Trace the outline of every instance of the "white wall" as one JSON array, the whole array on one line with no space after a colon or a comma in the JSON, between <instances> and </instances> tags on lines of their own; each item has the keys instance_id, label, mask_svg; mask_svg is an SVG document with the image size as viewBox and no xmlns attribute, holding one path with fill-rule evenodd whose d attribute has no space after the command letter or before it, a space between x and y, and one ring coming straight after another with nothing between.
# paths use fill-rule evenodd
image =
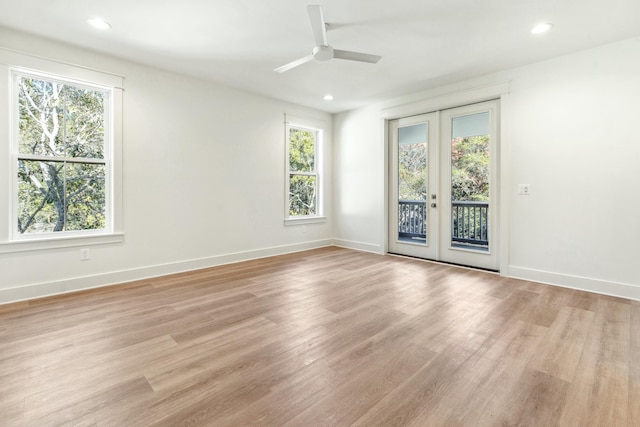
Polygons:
<instances>
[{"instance_id":1,"label":"white wall","mask_svg":"<svg viewBox=\"0 0 640 427\"><path fill-rule=\"evenodd\" d=\"M91 260L80 262L78 248L0 254L0 303L212 265L331 244L332 230L331 153L332 117L328 114L262 97L214 84L138 65L0 28L0 46L121 75L125 77L123 168L124 243L90 247ZM325 162L327 222L302 226L284 226L284 113L325 122ZM7 131L1 130L0 150L8 150ZM10 209L8 200L0 200L0 210ZM1 102L6 102L6 96L1 94Z\"/></svg>"},{"instance_id":2,"label":"white wall","mask_svg":"<svg viewBox=\"0 0 640 427\"><path fill-rule=\"evenodd\" d=\"M334 146L334 209L338 205L340 218L335 218L335 233L337 244L351 248L376 252L382 252L382 234L384 230L385 216L384 194L382 190L385 186L385 162L383 142L383 126L380 122L380 112L378 108L367 108L334 116L334 142L337 136L341 143Z\"/></svg>"},{"instance_id":3,"label":"white wall","mask_svg":"<svg viewBox=\"0 0 640 427\"><path fill-rule=\"evenodd\" d=\"M507 216L508 249L501 274L598 292L640 299L640 270L636 267L640 256L640 140L640 38L621 42L461 83L457 85L389 101L383 104L337 115L334 119L335 188L335 211L337 236L347 247L351 241L354 247L368 246L382 252L385 246L385 217L378 207L384 204L385 143L380 114L386 107L434 98L449 103L441 93L459 91L493 82L510 81L510 89L502 113L503 126L502 144L505 166L502 178L505 190L501 197ZM531 184L531 196L517 196L517 183Z\"/></svg>"}]
</instances>

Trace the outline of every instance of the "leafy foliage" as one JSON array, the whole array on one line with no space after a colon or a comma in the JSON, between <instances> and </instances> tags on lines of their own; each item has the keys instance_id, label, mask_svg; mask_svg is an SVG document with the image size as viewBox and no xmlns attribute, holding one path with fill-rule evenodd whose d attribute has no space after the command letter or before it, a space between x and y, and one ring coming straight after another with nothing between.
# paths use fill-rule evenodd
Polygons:
<instances>
[{"instance_id":1,"label":"leafy foliage","mask_svg":"<svg viewBox=\"0 0 640 427\"><path fill-rule=\"evenodd\" d=\"M398 153L399 157L399 198L402 200L425 201L427 198L427 143L418 143L416 144L406 144L400 145Z\"/></svg>"},{"instance_id":2,"label":"leafy foliage","mask_svg":"<svg viewBox=\"0 0 640 427\"><path fill-rule=\"evenodd\" d=\"M316 215L316 176L291 175L290 178L289 205L289 212L291 216L295 216Z\"/></svg>"},{"instance_id":3,"label":"leafy foliage","mask_svg":"<svg viewBox=\"0 0 640 427\"><path fill-rule=\"evenodd\" d=\"M294 172L311 172L315 171L315 132L310 130L301 129L291 127L289 135L289 163L290 171Z\"/></svg>"},{"instance_id":4,"label":"leafy foliage","mask_svg":"<svg viewBox=\"0 0 640 427\"><path fill-rule=\"evenodd\" d=\"M451 160L452 172L451 180L452 190L452 201L489 201L489 135L462 138L453 138L452 143L452 156ZM427 197L427 181L428 177L427 164L427 147L426 143L399 145L399 196L400 200L424 201Z\"/></svg>"},{"instance_id":5,"label":"leafy foliage","mask_svg":"<svg viewBox=\"0 0 640 427\"><path fill-rule=\"evenodd\" d=\"M106 92L23 76L18 79L18 225L18 233L56 232L67 230L84 230L101 229L105 227L105 191L106 182L104 157ZM90 163L83 159L99 159L97 163Z\"/></svg>"},{"instance_id":6,"label":"leafy foliage","mask_svg":"<svg viewBox=\"0 0 640 427\"><path fill-rule=\"evenodd\" d=\"M451 161L452 171L451 181L452 189L452 200L457 201L489 201L489 135L481 135L462 138L454 138L452 141L452 157Z\"/></svg>"}]
</instances>

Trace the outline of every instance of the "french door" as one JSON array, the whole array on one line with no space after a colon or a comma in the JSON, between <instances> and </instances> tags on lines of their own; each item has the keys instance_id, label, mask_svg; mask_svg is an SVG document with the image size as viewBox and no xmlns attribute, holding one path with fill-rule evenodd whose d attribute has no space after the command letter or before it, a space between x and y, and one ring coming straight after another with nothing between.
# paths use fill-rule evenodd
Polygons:
<instances>
[{"instance_id":1,"label":"french door","mask_svg":"<svg viewBox=\"0 0 640 427\"><path fill-rule=\"evenodd\" d=\"M497 155L498 137L498 101L490 101L391 121L389 125L390 137L389 252L494 270L498 269L497 223L498 201L497 193L498 185Z\"/></svg>"}]
</instances>

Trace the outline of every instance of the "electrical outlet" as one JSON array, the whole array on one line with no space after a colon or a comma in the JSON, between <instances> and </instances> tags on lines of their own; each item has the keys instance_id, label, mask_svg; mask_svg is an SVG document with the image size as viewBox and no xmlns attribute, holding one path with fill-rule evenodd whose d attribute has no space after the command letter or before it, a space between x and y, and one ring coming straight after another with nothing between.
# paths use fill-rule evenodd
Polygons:
<instances>
[{"instance_id":1,"label":"electrical outlet","mask_svg":"<svg viewBox=\"0 0 640 427\"><path fill-rule=\"evenodd\" d=\"M518 189L518 194L521 195L530 195L530 184L519 184Z\"/></svg>"},{"instance_id":2,"label":"electrical outlet","mask_svg":"<svg viewBox=\"0 0 640 427\"><path fill-rule=\"evenodd\" d=\"M82 261L86 261L90 259L89 253L89 249L87 248L83 248L81 249L80 250L80 260Z\"/></svg>"}]
</instances>

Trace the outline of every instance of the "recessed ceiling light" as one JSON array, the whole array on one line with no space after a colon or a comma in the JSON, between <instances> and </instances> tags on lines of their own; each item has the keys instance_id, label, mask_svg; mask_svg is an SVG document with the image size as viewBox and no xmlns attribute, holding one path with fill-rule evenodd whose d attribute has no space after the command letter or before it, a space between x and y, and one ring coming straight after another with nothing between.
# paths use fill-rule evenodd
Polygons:
<instances>
[{"instance_id":1,"label":"recessed ceiling light","mask_svg":"<svg viewBox=\"0 0 640 427\"><path fill-rule=\"evenodd\" d=\"M531 31L532 34L539 34L544 33L548 31L553 27L553 23L540 23L533 27Z\"/></svg>"},{"instance_id":2,"label":"recessed ceiling light","mask_svg":"<svg viewBox=\"0 0 640 427\"><path fill-rule=\"evenodd\" d=\"M87 23L93 27L100 30L107 30L111 28L111 25L107 22L102 19L98 18L92 18L87 20Z\"/></svg>"},{"instance_id":3,"label":"recessed ceiling light","mask_svg":"<svg viewBox=\"0 0 640 427\"><path fill-rule=\"evenodd\" d=\"M334 99L333 95L329 94L328 94L323 97L323 99L326 101L330 101Z\"/></svg>"}]
</instances>

